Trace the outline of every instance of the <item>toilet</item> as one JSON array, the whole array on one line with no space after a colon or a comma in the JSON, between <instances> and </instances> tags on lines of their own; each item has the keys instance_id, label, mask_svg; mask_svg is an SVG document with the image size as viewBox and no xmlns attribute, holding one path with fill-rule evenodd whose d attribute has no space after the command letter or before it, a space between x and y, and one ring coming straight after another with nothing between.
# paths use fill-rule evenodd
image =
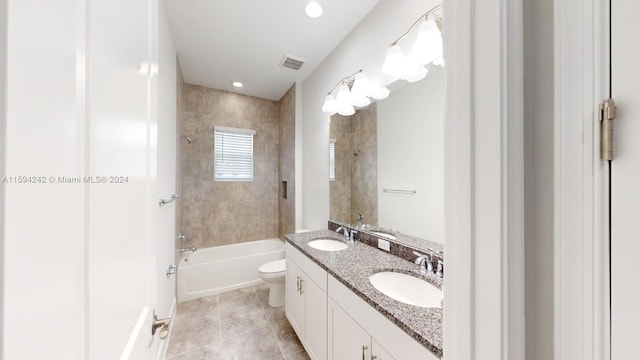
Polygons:
<instances>
[{"instance_id":1,"label":"toilet","mask_svg":"<svg viewBox=\"0 0 640 360\"><path fill-rule=\"evenodd\" d=\"M284 305L285 299L285 283L286 263L284 258L279 260L271 261L259 267L259 275L261 279L270 285L268 305L272 307L279 307Z\"/></svg>"}]
</instances>

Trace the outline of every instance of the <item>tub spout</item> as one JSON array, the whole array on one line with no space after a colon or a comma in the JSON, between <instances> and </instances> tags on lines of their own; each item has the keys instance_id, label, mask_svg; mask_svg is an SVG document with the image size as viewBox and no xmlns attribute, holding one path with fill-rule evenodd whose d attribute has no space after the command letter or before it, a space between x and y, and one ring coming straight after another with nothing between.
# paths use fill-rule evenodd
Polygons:
<instances>
[{"instance_id":1,"label":"tub spout","mask_svg":"<svg viewBox=\"0 0 640 360\"><path fill-rule=\"evenodd\" d=\"M196 251L198 249L194 246L190 246L192 247L184 248L182 248L178 250L176 251L184 254L185 253L190 252L192 253Z\"/></svg>"}]
</instances>

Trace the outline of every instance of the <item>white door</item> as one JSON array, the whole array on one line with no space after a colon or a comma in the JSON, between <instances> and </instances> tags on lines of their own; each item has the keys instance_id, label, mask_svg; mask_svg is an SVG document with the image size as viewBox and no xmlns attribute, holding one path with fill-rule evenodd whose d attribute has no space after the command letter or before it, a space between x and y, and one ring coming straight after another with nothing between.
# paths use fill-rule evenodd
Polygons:
<instances>
[{"instance_id":1,"label":"white door","mask_svg":"<svg viewBox=\"0 0 640 360\"><path fill-rule=\"evenodd\" d=\"M366 332L338 305L330 298L327 305L328 317L328 355L327 359L332 360L355 359L369 359L371 354L371 336Z\"/></svg>"},{"instance_id":2,"label":"white door","mask_svg":"<svg viewBox=\"0 0 640 360\"><path fill-rule=\"evenodd\" d=\"M90 184L88 204L89 230L88 267L89 300L88 317L89 359L150 359L156 357L159 339L151 334L152 315L157 306L159 283L158 263L159 235L163 230L157 227L162 214L159 209L158 158L157 78L155 72L157 61L157 0L115 0L91 2L89 18L89 104L88 108L89 128L89 174L104 176L107 183ZM169 313L158 313L159 317L167 317Z\"/></svg>"},{"instance_id":3,"label":"white door","mask_svg":"<svg viewBox=\"0 0 640 360\"><path fill-rule=\"evenodd\" d=\"M286 260L286 278L285 289L286 287L285 310L286 316L299 338L303 342L305 341L304 326L304 298L300 293L300 282L303 273L295 263L287 257Z\"/></svg>"},{"instance_id":4,"label":"white door","mask_svg":"<svg viewBox=\"0 0 640 360\"><path fill-rule=\"evenodd\" d=\"M640 3L636 0L612 0L612 51L611 55L612 77L612 96L618 105L618 116L615 122L615 157L612 162L611 177L611 286L612 316L611 321L612 341L611 346L612 360L638 359L637 337L640 320L640 144L638 137L640 133L640 48L637 37L640 32L640 24L636 15L640 12Z\"/></svg>"}]
</instances>

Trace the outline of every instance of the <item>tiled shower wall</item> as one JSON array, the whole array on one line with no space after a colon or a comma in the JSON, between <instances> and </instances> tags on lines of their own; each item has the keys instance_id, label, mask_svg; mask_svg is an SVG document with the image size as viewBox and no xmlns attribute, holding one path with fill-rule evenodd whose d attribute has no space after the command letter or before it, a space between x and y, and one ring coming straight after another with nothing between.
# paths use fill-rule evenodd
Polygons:
<instances>
[{"instance_id":1,"label":"tiled shower wall","mask_svg":"<svg viewBox=\"0 0 640 360\"><path fill-rule=\"evenodd\" d=\"M351 139L351 124L350 117L342 116L338 114L331 116L330 131L330 139L335 141L335 180L330 181L330 219L337 222L344 223L351 223L351 173L353 158Z\"/></svg>"},{"instance_id":2,"label":"tiled shower wall","mask_svg":"<svg viewBox=\"0 0 640 360\"><path fill-rule=\"evenodd\" d=\"M287 92L279 102L280 108L280 119L279 128L280 140L279 163L279 237L283 239L283 235L295 232L295 95L296 89L294 84Z\"/></svg>"},{"instance_id":3,"label":"tiled shower wall","mask_svg":"<svg viewBox=\"0 0 640 360\"><path fill-rule=\"evenodd\" d=\"M355 224L357 214L362 214L364 217L363 223L378 225L378 168L377 145L377 105L374 103L366 108L360 109L351 118L352 149L353 153L352 180L352 193L351 197L352 205L351 209L352 223Z\"/></svg>"},{"instance_id":4,"label":"tiled shower wall","mask_svg":"<svg viewBox=\"0 0 640 360\"><path fill-rule=\"evenodd\" d=\"M189 244L201 248L278 237L282 227L281 223L294 223L293 214L285 221L280 221L281 207L279 196L281 185L279 173L287 177L288 166L285 172L279 166L281 158L292 159L294 155L280 155L280 143L283 138L286 147L289 142L289 132L294 133L285 124L284 131L280 129L281 113L288 113L287 95L282 103L189 84L185 84L183 92L184 120L182 133L194 139L192 144L185 144L182 149L183 211L183 230L190 239ZM213 126L222 126L252 129L256 131L254 139L254 181L213 182ZM289 198L293 202L293 174L287 185ZM285 209L284 216L290 212Z\"/></svg>"},{"instance_id":5,"label":"tiled shower wall","mask_svg":"<svg viewBox=\"0 0 640 360\"><path fill-rule=\"evenodd\" d=\"M364 223L377 225L378 218L377 189L378 185L377 172L377 107L375 103L366 108L360 109L352 116L346 117L336 114L331 117L330 138L336 141L335 153L336 179L330 182L330 219L338 222L356 224L357 213L364 215Z\"/></svg>"}]
</instances>

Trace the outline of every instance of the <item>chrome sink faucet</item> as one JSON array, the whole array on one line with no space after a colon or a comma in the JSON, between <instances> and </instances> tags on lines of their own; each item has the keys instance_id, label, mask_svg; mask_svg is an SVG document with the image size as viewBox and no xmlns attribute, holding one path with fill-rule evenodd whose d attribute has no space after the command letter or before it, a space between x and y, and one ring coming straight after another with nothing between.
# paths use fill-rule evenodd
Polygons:
<instances>
[{"instance_id":1,"label":"chrome sink faucet","mask_svg":"<svg viewBox=\"0 0 640 360\"><path fill-rule=\"evenodd\" d=\"M338 233L340 233L342 230L345 239L349 239L350 237L350 232L348 227L344 226L340 226L336 231Z\"/></svg>"},{"instance_id":2,"label":"chrome sink faucet","mask_svg":"<svg viewBox=\"0 0 640 360\"><path fill-rule=\"evenodd\" d=\"M433 267L431 254L421 254L414 251L413 254L417 256L418 256L415 261L415 263L419 265L420 272L424 274L432 276L433 274Z\"/></svg>"},{"instance_id":3,"label":"chrome sink faucet","mask_svg":"<svg viewBox=\"0 0 640 360\"><path fill-rule=\"evenodd\" d=\"M443 279L444 273L444 263L442 259L442 252L429 248L427 250L427 254L421 254L414 251L413 254L417 256L415 263L419 265L419 269L422 274L433 277L437 279ZM433 264L434 256L438 259L437 264L437 268L434 268Z\"/></svg>"}]
</instances>

